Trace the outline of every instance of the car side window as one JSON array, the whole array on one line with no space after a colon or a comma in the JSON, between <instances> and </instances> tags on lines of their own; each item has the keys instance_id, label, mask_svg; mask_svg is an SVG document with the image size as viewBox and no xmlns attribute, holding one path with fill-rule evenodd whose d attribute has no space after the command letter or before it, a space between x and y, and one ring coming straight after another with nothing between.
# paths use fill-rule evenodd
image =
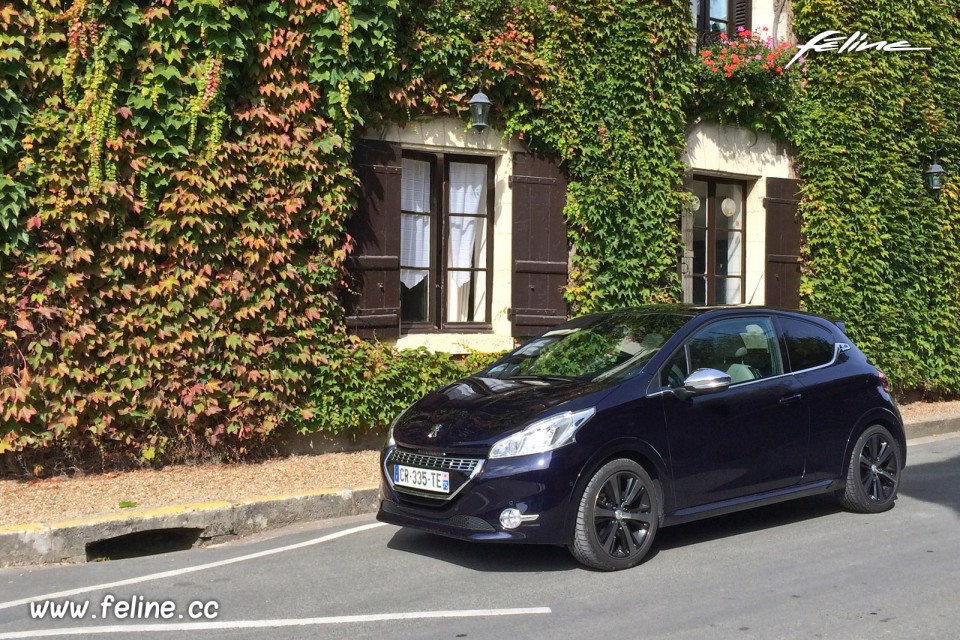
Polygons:
<instances>
[{"instance_id":1,"label":"car side window","mask_svg":"<svg viewBox=\"0 0 960 640\"><path fill-rule=\"evenodd\" d=\"M666 363L662 367L660 371L660 386L673 389L683 387L685 379L689 374L686 357L686 349L683 347L676 351Z\"/></svg>"},{"instance_id":2,"label":"car side window","mask_svg":"<svg viewBox=\"0 0 960 640\"><path fill-rule=\"evenodd\" d=\"M717 369L730 375L732 385L739 384L782 374L783 368L777 336L770 317L739 317L717 321L702 329L689 340L688 345L691 372L705 368Z\"/></svg>"},{"instance_id":3,"label":"car side window","mask_svg":"<svg viewBox=\"0 0 960 640\"><path fill-rule=\"evenodd\" d=\"M835 341L833 335L827 330L812 323L792 318L779 318L786 345L791 370L795 372L827 364L833 360L835 353Z\"/></svg>"}]
</instances>

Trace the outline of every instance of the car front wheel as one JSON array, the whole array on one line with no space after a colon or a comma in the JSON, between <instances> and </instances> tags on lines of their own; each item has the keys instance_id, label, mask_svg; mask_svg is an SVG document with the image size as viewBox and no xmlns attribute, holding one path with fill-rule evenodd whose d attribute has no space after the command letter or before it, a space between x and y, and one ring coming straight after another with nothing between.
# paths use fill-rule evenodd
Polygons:
<instances>
[{"instance_id":1,"label":"car front wheel","mask_svg":"<svg viewBox=\"0 0 960 640\"><path fill-rule=\"evenodd\" d=\"M630 459L616 459L606 464L596 472L586 486L579 504L573 540L570 546L571 552L579 562L592 568L608 571L630 568L640 563L651 547L659 524L659 496L653 481L643 467Z\"/></svg>"},{"instance_id":2,"label":"car front wheel","mask_svg":"<svg viewBox=\"0 0 960 640\"><path fill-rule=\"evenodd\" d=\"M884 511L892 507L896 499L902 465L900 447L898 442L887 429L879 425L873 425L862 434L855 444L849 464L845 489L838 494L841 504L849 510L862 513L876 513Z\"/></svg>"}]
</instances>

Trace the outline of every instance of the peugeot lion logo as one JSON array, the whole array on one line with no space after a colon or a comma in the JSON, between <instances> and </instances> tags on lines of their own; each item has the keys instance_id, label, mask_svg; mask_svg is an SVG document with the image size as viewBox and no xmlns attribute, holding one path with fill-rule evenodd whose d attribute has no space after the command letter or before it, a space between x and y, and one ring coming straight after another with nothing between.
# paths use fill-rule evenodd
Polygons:
<instances>
[{"instance_id":1,"label":"peugeot lion logo","mask_svg":"<svg viewBox=\"0 0 960 640\"><path fill-rule=\"evenodd\" d=\"M440 431L444 426L443 424L439 423L434 425L431 429L427 435L428 438L435 439L438 435Z\"/></svg>"}]
</instances>

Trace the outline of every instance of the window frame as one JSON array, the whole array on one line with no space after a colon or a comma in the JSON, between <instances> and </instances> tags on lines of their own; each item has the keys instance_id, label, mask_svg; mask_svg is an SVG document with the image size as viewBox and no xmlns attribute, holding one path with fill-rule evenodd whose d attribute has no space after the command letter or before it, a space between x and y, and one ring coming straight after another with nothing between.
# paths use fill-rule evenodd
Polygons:
<instances>
[{"instance_id":1,"label":"window frame","mask_svg":"<svg viewBox=\"0 0 960 640\"><path fill-rule=\"evenodd\" d=\"M495 180L496 158L492 156L471 155L446 152L433 152L403 148L401 152L401 160L406 158L430 162L431 231L429 272L432 284L428 304L428 319L424 321L402 321L402 293L401 288L400 335L423 333L492 333L492 314L494 221L495 203ZM470 269L470 271L486 271L485 277L486 295L485 312L486 320L479 322L451 322L447 320L447 278L450 270L447 265L447 248L449 244L449 166L451 162L487 165L486 194L486 266L482 269Z\"/></svg>"},{"instance_id":2,"label":"window frame","mask_svg":"<svg viewBox=\"0 0 960 640\"><path fill-rule=\"evenodd\" d=\"M726 33L728 37L733 38L737 36L737 28L741 26L749 30L752 24L752 0L727 0L727 16L725 20L715 20L726 24L727 31L711 31L710 26L711 21L710 10L710 0L691 0L691 11L694 17L694 25L696 33L697 49L709 46L720 40L722 33ZM745 15L740 23L737 19L737 10L738 4L742 4Z\"/></svg>"},{"instance_id":3,"label":"window frame","mask_svg":"<svg viewBox=\"0 0 960 640\"><path fill-rule=\"evenodd\" d=\"M706 240L705 269L704 273L695 273L692 266L694 262L694 247L690 246L691 258L690 273L683 273L682 277L691 277L691 298L689 302L694 304L717 305L716 287L719 280L740 279L740 302L725 304L744 304L746 297L746 257L748 182L744 180L731 179L696 174L691 177L691 181L698 181L707 183L707 197L705 202ZM735 232L740 233L740 275L716 274L715 256L718 227L715 221L719 206L717 199L717 188L718 184L729 185L738 185L741 189L742 197L741 228ZM706 280L704 301L700 304L693 299L693 278L701 277ZM691 222L691 243L694 242L697 227L694 218ZM732 232L727 228L726 233Z\"/></svg>"}]
</instances>

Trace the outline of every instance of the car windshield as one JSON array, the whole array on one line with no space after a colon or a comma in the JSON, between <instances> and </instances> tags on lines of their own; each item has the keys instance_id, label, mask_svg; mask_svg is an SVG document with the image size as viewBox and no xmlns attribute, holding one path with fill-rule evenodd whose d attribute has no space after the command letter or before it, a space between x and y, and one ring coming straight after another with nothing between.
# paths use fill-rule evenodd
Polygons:
<instances>
[{"instance_id":1,"label":"car windshield","mask_svg":"<svg viewBox=\"0 0 960 640\"><path fill-rule=\"evenodd\" d=\"M479 375L492 378L558 378L578 380L592 380L635 375L680 327L689 320L689 316L662 313L634 314L622 313L602 316L587 316L559 326L532 340L499 360Z\"/></svg>"}]
</instances>

